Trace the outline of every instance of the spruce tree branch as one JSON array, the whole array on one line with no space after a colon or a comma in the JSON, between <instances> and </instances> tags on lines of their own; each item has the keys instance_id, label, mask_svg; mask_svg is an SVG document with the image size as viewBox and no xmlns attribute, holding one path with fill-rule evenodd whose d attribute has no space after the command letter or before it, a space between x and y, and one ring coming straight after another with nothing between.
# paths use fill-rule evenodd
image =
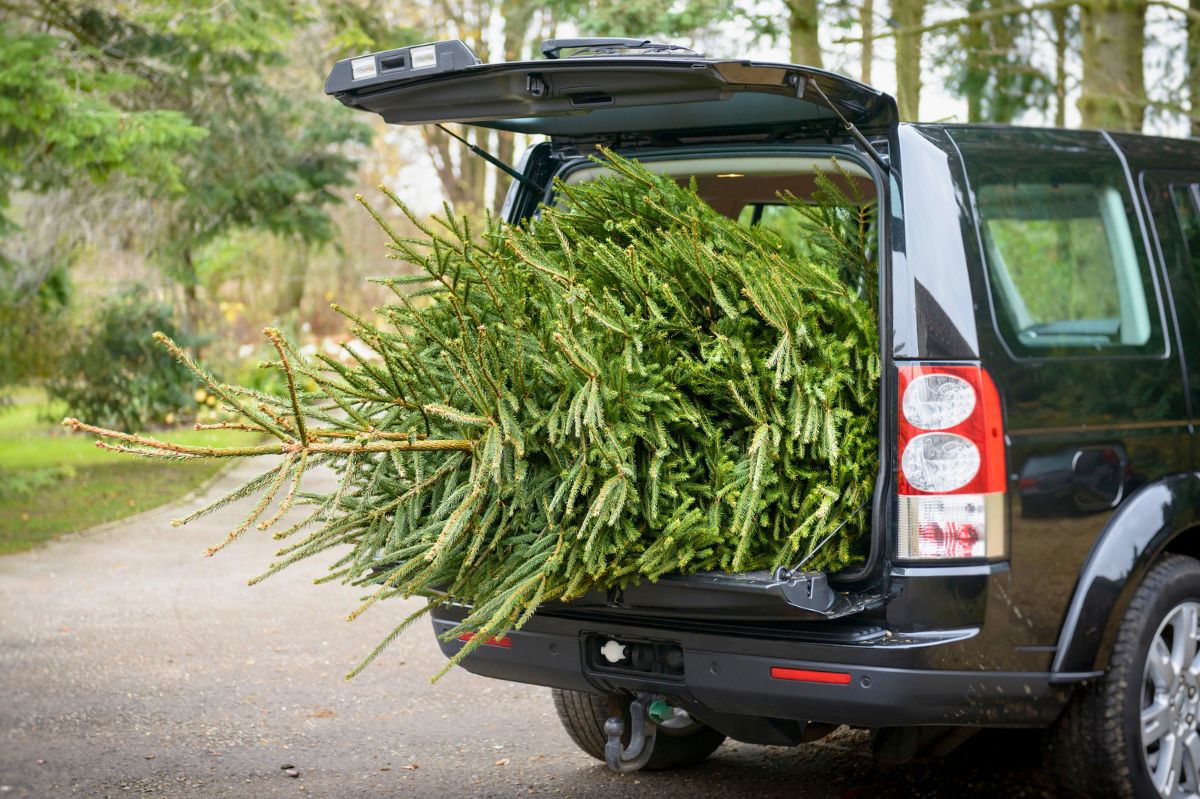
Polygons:
<instances>
[{"instance_id":1,"label":"spruce tree branch","mask_svg":"<svg viewBox=\"0 0 1200 799\"><path fill-rule=\"evenodd\" d=\"M265 328L263 332L272 342L280 356L281 362L286 375L296 428L302 446L307 447L309 442L304 420L304 416L301 410L293 372L286 352L279 331L273 328Z\"/></svg>"},{"instance_id":2,"label":"spruce tree branch","mask_svg":"<svg viewBox=\"0 0 1200 799\"><path fill-rule=\"evenodd\" d=\"M283 443L240 447L213 447L176 444L90 425L73 418L65 418L62 424L77 432L91 433L106 438L120 440L161 451L208 458L246 457L281 454L286 455L299 452L344 454L398 451L425 452L472 451L477 441L468 439L422 440L376 440L377 433L363 433L363 440L353 443L328 443L314 442L304 445L295 440Z\"/></svg>"}]
</instances>

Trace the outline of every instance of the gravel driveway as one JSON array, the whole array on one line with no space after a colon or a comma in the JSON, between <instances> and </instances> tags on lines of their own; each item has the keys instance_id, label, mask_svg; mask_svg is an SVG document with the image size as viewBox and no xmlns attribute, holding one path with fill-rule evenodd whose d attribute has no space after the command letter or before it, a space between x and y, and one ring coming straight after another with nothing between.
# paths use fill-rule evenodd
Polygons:
<instances>
[{"instance_id":1,"label":"gravel driveway","mask_svg":"<svg viewBox=\"0 0 1200 799\"><path fill-rule=\"evenodd\" d=\"M307 562L250 589L245 582L270 562L274 547L268 536L255 532L212 559L201 555L246 513L244 503L177 530L167 524L181 509L163 509L97 532L73 536L34 551L0 559L0 799L11 797L517 797L544 795L576 797L870 797L1049 796L1041 777L1008 752L1013 739L979 738L944 762L890 769L872 763L866 733L843 730L818 743L792 749L727 743L704 766L685 772L614 776L575 748L559 727L547 689L491 681L457 670L430 686L442 659L425 625L408 632L355 681L341 678L415 603L385 602L350 624L343 620L359 593L339 585L311 586L322 565ZM210 496L255 471L255 464L241 464L219 480Z\"/></svg>"}]
</instances>

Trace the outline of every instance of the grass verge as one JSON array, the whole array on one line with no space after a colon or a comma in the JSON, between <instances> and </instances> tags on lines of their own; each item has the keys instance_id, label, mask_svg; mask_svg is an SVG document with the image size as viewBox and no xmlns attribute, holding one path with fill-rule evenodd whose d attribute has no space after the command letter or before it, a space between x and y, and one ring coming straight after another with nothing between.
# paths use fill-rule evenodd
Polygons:
<instances>
[{"instance_id":1,"label":"grass verge","mask_svg":"<svg viewBox=\"0 0 1200 799\"><path fill-rule=\"evenodd\" d=\"M142 460L97 449L89 436L73 434L53 421L62 414L43 402L29 401L0 409L0 555L23 551L47 540L133 515L174 501L203 484L221 468L223 462L209 461L166 463ZM198 431L182 429L154 434L180 443L225 446L246 442L246 434L233 431Z\"/></svg>"}]
</instances>

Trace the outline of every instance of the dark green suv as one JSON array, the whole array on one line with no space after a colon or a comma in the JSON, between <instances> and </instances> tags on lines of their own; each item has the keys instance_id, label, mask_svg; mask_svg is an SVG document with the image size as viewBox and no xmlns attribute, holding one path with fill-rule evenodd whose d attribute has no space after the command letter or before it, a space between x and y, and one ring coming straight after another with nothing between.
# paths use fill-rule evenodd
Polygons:
<instances>
[{"instance_id":1,"label":"dark green suv","mask_svg":"<svg viewBox=\"0 0 1200 799\"><path fill-rule=\"evenodd\" d=\"M521 160L504 207L507 220L522 221L553 200L551 180L584 181L604 168L587 157L599 143L697 186L713 207L748 224L790 225L780 191L811 197L814 173L836 158L860 191L878 202L881 341L880 471L872 506L869 551L861 566L834 575L808 571L680 576L544 607L522 629L489 641L462 662L472 673L552 687L566 728L579 746L619 770L687 765L707 757L726 736L752 743L796 746L844 724L874 729L878 751L894 759L948 748L981 727L1047 728L1058 773L1088 795L1183 797L1200 794L1200 478L1195 427L1200 403L1200 142L1103 132L899 123L893 98L844 77L802 66L703 56L634 39L547 42L543 60L483 65L460 41L437 42L338 62L326 86L340 101L398 124L453 122L544 136ZM444 606L433 614L439 634L463 618L462 608ZM448 656L463 644L441 642Z\"/></svg>"}]
</instances>

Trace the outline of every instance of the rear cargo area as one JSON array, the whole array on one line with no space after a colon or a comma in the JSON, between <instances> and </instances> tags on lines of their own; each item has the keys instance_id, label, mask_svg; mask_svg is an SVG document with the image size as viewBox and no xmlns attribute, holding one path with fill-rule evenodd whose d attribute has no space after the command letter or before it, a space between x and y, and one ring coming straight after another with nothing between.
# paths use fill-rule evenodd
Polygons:
<instances>
[{"instance_id":1,"label":"rear cargo area","mask_svg":"<svg viewBox=\"0 0 1200 799\"><path fill-rule=\"evenodd\" d=\"M884 603L877 576L883 530L875 530L874 502L866 502L854 512L838 520L840 525L858 527L854 563L836 572L805 570L805 565L828 541L820 542L810 552L802 553L792 562L772 569L733 573L668 574L656 582L642 582L605 591L596 590L567 603L549 603L541 613L584 620L622 621L654 626L687 623L718 625L730 623L747 625L838 620ZM821 178L832 180L844 195L871 206L878 202L879 192L871 172L851 156L802 151L767 155L728 146L703 153L675 152L658 159L654 154L637 156L652 171L673 177L679 185L694 185L699 195L717 211L742 225L770 227L792 243L800 253L811 254L812 225L786 202L789 198L812 203L821 191ZM568 163L558 176L569 186L607 175L607 168L588 161ZM867 295L876 288L858 285L851 288ZM860 214L860 208L846 207L846 214ZM883 231L876 228L877 240L883 242ZM879 249L867 256L878 259Z\"/></svg>"}]
</instances>

